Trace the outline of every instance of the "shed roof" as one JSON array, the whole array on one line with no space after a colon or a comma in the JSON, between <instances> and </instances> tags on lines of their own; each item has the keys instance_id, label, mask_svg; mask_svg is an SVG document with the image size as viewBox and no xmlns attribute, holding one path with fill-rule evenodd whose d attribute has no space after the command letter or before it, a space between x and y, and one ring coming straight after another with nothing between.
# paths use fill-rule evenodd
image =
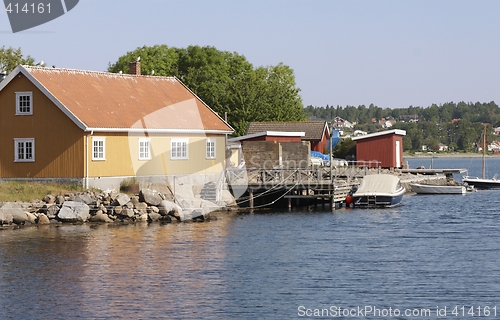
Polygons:
<instances>
[{"instance_id":1,"label":"shed roof","mask_svg":"<svg viewBox=\"0 0 500 320\"><path fill-rule=\"evenodd\" d=\"M405 130L396 129L392 130L389 130L373 133L350 138L354 141L371 138L379 136L388 135L392 134L399 135L403 136L406 135L406 131Z\"/></svg>"},{"instance_id":2,"label":"shed roof","mask_svg":"<svg viewBox=\"0 0 500 320\"><path fill-rule=\"evenodd\" d=\"M288 132L304 132L305 136L301 139L308 141L321 141L323 137L325 131L330 134L328 126L326 121L306 121L302 122L251 122L247 130L247 135L255 134L257 133L269 131Z\"/></svg>"},{"instance_id":3,"label":"shed roof","mask_svg":"<svg viewBox=\"0 0 500 320\"><path fill-rule=\"evenodd\" d=\"M0 84L0 91L18 74L22 73L33 83L72 120L83 130L127 132L133 131L198 132L231 133L233 129L198 97L175 77L146 76L68 69L19 66Z\"/></svg>"},{"instance_id":4,"label":"shed roof","mask_svg":"<svg viewBox=\"0 0 500 320\"><path fill-rule=\"evenodd\" d=\"M284 137L304 137L306 133L302 132L291 132L267 131L265 132L260 132L252 134L237 137L228 139L228 141L232 141L232 142L236 141L240 141L254 138L263 136Z\"/></svg>"}]
</instances>

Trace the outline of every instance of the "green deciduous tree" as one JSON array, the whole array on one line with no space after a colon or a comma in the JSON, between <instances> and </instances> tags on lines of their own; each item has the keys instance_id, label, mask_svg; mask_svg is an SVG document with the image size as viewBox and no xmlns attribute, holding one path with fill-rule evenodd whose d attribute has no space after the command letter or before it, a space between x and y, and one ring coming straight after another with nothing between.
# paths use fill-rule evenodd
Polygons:
<instances>
[{"instance_id":1,"label":"green deciduous tree","mask_svg":"<svg viewBox=\"0 0 500 320\"><path fill-rule=\"evenodd\" d=\"M4 73L8 74L15 68L19 65L34 65L34 59L28 55L28 56L24 57L20 48L16 49L10 47L6 49L4 45L0 50L0 73Z\"/></svg>"},{"instance_id":2,"label":"green deciduous tree","mask_svg":"<svg viewBox=\"0 0 500 320\"><path fill-rule=\"evenodd\" d=\"M245 134L250 121L300 121L306 119L304 109L295 80L293 70L289 67L280 63L276 66L272 66L255 68L244 56L234 52L220 51L213 47L190 46L184 49L174 48L163 45L157 45L152 47L144 46L119 57L116 63L109 65L108 72L128 72L129 62L136 61L137 57L141 56L141 74L148 75L154 70L154 75L167 76L176 76L216 112L223 117L227 113L228 122L235 130L236 135Z\"/></svg>"}]
</instances>

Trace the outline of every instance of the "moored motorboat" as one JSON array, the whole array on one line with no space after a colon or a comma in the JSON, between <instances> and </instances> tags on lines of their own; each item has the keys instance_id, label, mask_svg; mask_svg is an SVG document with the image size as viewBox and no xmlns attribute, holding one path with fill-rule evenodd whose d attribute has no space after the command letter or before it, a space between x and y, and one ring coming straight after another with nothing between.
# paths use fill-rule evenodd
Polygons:
<instances>
[{"instance_id":1,"label":"moored motorboat","mask_svg":"<svg viewBox=\"0 0 500 320\"><path fill-rule=\"evenodd\" d=\"M400 180L397 176L388 174L377 174L373 175L366 175L361 182L358 188L352 196L354 206L359 207L392 207L400 204L401 201L405 192L405 188L401 185Z\"/></svg>"},{"instance_id":2,"label":"moored motorboat","mask_svg":"<svg viewBox=\"0 0 500 320\"><path fill-rule=\"evenodd\" d=\"M414 183L410 184L410 186L413 191L418 194L466 194L467 190L466 186L462 185L451 186L445 185L429 185Z\"/></svg>"},{"instance_id":3,"label":"moored motorboat","mask_svg":"<svg viewBox=\"0 0 500 320\"><path fill-rule=\"evenodd\" d=\"M497 175L490 179L475 177L464 176L462 180L463 182L468 184L469 185L473 186L478 189L500 189L500 180L497 179Z\"/></svg>"}]
</instances>

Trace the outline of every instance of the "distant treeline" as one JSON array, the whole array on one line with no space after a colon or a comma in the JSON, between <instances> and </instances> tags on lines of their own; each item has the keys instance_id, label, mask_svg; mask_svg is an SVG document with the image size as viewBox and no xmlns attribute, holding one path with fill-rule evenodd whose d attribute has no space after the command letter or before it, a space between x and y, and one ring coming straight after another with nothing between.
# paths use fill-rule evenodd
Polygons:
<instances>
[{"instance_id":1,"label":"distant treeline","mask_svg":"<svg viewBox=\"0 0 500 320\"><path fill-rule=\"evenodd\" d=\"M357 107L352 106L320 107L306 106L305 111L309 117L317 117L331 122L336 116L356 124L355 129L366 131L370 133L385 129L378 122L381 118L397 120L391 129L401 129L406 130L407 134L404 138L404 150L422 150L422 145L426 145L431 149L437 149L440 143L446 145L452 151L462 151L469 152L474 150L474 143L480 142L483 131L483 123L488 123L487 134L487 141L497 140L493 134L493 128L500 126L500 108L494 101L487 103L450 102L440 105L434 104L426 108L409 106L408 108L384 109L371 104L367 108L364 104ZM418 117L417 123L408 122L408 116L414 116ZM371 119L376 119L375 123Z\"/></svg>"}]
</instances>

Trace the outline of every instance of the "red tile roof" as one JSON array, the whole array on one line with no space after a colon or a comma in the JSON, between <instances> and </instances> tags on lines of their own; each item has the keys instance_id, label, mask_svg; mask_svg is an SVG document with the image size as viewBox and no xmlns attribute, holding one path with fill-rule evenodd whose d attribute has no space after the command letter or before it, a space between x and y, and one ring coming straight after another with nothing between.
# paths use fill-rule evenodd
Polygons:
<instances>
[{"instance_id":1,"label":"red tile roof","mask_svg":"<svg viewBox=\"0 0 500 320\"><path fill-rule=\"evenodd\" d=\"M45 93L67 114L78 124L86 130L93 129L127 130L131 128L161 130L232 132L232 128L192 92L175 77L143 76L67 69L20 66L22 72L36 84L43 86Z\"/></svg>"}]
</instances>

